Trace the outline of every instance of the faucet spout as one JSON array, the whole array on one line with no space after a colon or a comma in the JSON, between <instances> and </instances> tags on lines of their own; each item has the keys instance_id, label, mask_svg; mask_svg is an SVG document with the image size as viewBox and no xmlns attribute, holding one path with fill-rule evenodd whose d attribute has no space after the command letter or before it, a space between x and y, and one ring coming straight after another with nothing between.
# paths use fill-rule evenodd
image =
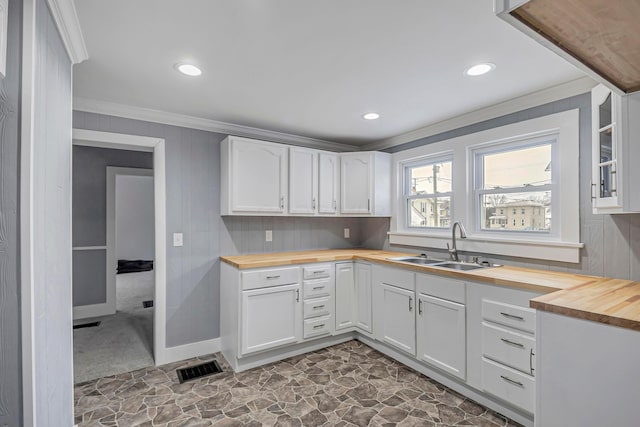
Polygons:
<instances>
[{"instance_id":1,"label":"faucet spout","mask_svg":"<svg viewBox=\"0 0 640 427\"><path fill-rule=\"evenodd\" d=\"M455 221L452 227L452 244L450 248L447 242L447 247L452 261L459 262L459 258L457 250L456 241L456 226L459 230L460 238L464 239L467 237L465 228L461 222Z\"/></svg>"}]
</instances>

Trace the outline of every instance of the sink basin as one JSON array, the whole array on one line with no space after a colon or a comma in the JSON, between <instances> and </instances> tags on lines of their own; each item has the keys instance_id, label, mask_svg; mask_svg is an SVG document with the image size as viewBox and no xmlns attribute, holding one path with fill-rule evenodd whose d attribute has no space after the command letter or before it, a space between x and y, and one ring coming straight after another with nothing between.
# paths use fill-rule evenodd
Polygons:
<instances>
[{"instance_id":1,"label":"sink basin","mask_svg":"<svg viewBox=\"0 0 640 427\"><path fill-rule=\"evenodd\" d=\"M422 265L434 265L439 264L445 262L442 260L432 259L420 256L413 256L409 257L404 257L390 258L386 258L389 260L396 261L405 262Z\"/></svg>"},{"instance_id":2,"label":"sink basin","mask_svg":"<svg viewBox=\"0 0 640 427\"><path fill-rule=\"evenodd\" d=\"M466 271L484 268L487 268L488 266L479 265L477 264L464 263L448 262L444 262L446 263L441 263L436 265L437 267L441 267L451 269Z\"/></svg>"}]
</instances>

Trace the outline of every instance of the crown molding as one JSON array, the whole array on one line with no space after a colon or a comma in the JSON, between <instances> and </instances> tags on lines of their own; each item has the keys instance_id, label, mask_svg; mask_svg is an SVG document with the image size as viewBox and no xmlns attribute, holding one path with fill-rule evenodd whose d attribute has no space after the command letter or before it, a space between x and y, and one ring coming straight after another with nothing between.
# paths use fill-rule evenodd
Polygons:
<instances>
[{"instance_id":1,"label":"crown molding","mask_svg":"<svg viewBox=\"0 0 640 427\"><path fill-rule=\"evenodd\" d=\"M177 126L244 137L255 138L268 141L308 147L325 150L342 152L359 151L358 147L351 145L268 130L218 121L191 116L103 101L75 97L73 101L73 109L79 111L114 116L131 119Z\"/></svg>"},{"instance_id":2,"label":"crown molding","mask_svg":"<svg viewBox=\"0 0 640 427\"><path fill-rule=\"evenodd\" d=\"M73 64L76 64L88 59L88 54L82 33L81 27L73 0L47 0L53 19L56 24L67 52Z\"/></svg>"},{"instance_id":3,"label":"crown molding","mask_svg":"<svg viewBox=\"0 0 640 427\"><path fill-rule=\"evenodd\" d=\"M385 149L470 125L552 102L588 92L598 83L586 76L571 81L534 92L496 104L476 110L399 135L364 145L361 149L371 151Z\"/></svg>"}]
</instances>

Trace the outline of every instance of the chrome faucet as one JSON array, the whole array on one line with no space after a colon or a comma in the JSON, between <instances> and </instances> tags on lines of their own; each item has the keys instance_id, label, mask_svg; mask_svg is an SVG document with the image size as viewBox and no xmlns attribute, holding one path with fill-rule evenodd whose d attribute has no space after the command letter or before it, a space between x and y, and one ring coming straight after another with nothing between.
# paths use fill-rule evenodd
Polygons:
<instances>
[{"instance_id":1,"label":"chrome faucet","mask_svg":"<svg viewBox=\"0 0 640 427\"><path fill-rule=\"evenodd\" d=\"M466 236L466 231L464 227L461 222L455 221L452 227L452 247L449 246L449 243L447 243L447 248L451 257L452 261L459 262L459 258L457 249L456 244L456 225L460 231L460 238L465 240Z\"/></svg>"}]
</instances>

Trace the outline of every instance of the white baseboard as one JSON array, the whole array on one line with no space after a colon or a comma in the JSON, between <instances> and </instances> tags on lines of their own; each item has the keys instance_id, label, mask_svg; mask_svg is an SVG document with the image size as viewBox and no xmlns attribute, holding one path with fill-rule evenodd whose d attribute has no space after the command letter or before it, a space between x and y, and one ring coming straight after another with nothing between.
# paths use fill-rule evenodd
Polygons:
<instances>
[{"instance_id":1,"label":"white baseboard","mask_svg":"<svg viewBox=\"0 0 640 427\"><path fill-rule=\"evenodd\" d=\"M106 303L101 303L103 304L98 304L78 306L73 306L73 320L83 319L97 317L116 314L114 313L116 312L115 308Z\"/></svg>"},{"instance_id":2,"label":"white baseboard","mask_svg":"<svg viewBox=\"0 0 640 427\"><path fill-rule=\"evenodd\" d=\"M212 353L219 352L221 347L221 341L219 337L212 339L179 346L165 348L165 350L162 355L155 355L155 362L157 366L175 362Z\"/></svg>"}]
</instances>

